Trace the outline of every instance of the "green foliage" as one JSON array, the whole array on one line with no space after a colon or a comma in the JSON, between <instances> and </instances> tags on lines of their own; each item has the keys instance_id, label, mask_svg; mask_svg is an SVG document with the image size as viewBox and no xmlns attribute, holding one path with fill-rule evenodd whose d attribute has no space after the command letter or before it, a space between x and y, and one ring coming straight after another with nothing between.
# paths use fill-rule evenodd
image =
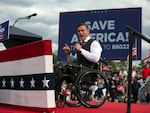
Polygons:
<instances>
[{"instance_id":1,"label":"green foliage","mask_svg":"<svg viewBox=\"0 0 150 113\"><path fill-rule=\"evenodd\" d=\"M57 63L57 59L58 57L56 53L53 53L53 64L56 64Z\"/></svg>"}]
</instances>

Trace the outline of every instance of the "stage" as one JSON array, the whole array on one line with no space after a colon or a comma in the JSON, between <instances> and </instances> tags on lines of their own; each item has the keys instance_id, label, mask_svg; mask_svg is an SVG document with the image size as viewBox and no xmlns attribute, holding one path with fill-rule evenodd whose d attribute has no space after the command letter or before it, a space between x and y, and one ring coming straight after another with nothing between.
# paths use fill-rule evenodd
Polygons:
<instances>
[{"instance_id":1,"label":"stage","mask_svg":"<svg viewBox=\"0 0 150 113\"><path fill-rule=\"evenodd\" d=\"M116 103L106 102L102 107L98 108L86 108L82 106L80 107L70 107L66 106L63 108L56 108L54 113L127 113L127 104L125 103ZM150 111L150 104L131 104L131 113L149 113ZM0 113L41 113L39 112L29 111L25 110L17 109L10 107L6 106L8 107L4 106L0 106Z\"/></svg>"}]
</instances>

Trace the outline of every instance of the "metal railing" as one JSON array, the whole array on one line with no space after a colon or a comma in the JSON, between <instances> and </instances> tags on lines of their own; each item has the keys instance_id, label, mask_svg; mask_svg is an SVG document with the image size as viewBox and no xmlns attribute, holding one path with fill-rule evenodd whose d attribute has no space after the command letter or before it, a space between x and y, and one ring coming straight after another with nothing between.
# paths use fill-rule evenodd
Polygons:
<instances>
[{"instance_id":1,"label":"metal railing","mask_svg":"<svg viewBox=\"0 0 150 113\"><path fill-rule=\"evenodd\" d=\"M130 113L131 111L131 81L132 67L132 54L133 42L133 38L135 34L137 37L138 38L140 38L144 40L149 43L150 43L150 39L146 37L139 32L133 28L127 25L126 28L129 32L129 62L128 67L129 65L128 76L128 96L127 109L127 113Z\"/></svg>"}]
</instances>

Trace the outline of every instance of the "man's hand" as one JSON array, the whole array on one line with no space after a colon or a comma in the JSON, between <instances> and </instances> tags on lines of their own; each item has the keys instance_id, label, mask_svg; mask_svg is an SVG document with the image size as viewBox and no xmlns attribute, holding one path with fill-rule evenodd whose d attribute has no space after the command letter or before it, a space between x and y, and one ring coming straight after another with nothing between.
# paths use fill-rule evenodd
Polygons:
<instances>
[{"instance_id":1,"label":"man's hand","mask_svg":"<svg viewBox=\"0 0 150 113\"><path fill-rule=\"evenodd\" d=\"M81 47L82 46L78 43L76 43L74 47L76 49L74 50L80 51Z\"/></svg>"},{"instance_id":2,"label":"man's hand","mask_svg":"<svg viewBox=\"0 0 150 113\"><path fill-rule=\"evenodd\" d=\"M71 51L69 46L66 44L65 44L63 48L64 52L68 55L70 55L70 51Z\"/></svg>"}]
</instances>

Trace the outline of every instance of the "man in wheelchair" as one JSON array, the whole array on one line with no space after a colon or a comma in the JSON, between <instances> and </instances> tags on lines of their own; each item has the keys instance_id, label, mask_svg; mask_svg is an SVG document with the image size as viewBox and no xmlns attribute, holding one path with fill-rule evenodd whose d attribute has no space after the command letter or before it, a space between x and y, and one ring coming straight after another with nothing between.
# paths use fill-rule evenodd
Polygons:
<instances>
[{"instance_id":1,"label":"man in wheelchair","mask_svg":"<svg viewBox=\"0 0 150 113\"><path fill-rule=\"evenodd\" d=\"M63 62L57 65L57 68L59 69L55 69L55 71L56 73L60 71L65 74L76 74L81 69L85 69L83 70L90 69L96 69L97 67L97 63L98 63L101 56L102 49L100 43L97 41L93 39L91 39L90 34L90 30L87 24L83 23L81 23L77 25L77 32L78 36L82 43L83 44L77 43L75 44L74 48L76 52L76 54L74 55L72 55L70 47L66 44L64 45L63 49L65 53L67 56L67 63L65 62ZM58 68L61 67L62 69Z\"/></svg>"},{"instance_id":2,"label":"man in wheelchair","mask_svg":"<svg viewBox=\"0 0 150 113\"><path fill-rule=\"evenodd\" d=\"M59 67L63 67L63 71L61 68L61 72L62 70L64 74L76 74L81 68L86 70L87 69L96 69L97 67L97 63L98 63L101 56L102 49L100 43L97 41L93 39L91 39L90 34L90 30L87 24L83 23L81 23L77 25L77 32L78 36L82 43L83 44L77 43L75 44L74 48L76 52L76 54L74 55L72 55L70 47L66 44L64 45L63 49L65 53L67 56L67 63L64 62L59 64L62 65ZM58 66L57 67L59 70ZM56 73L56 70L55 71Z\"/></svg>"},{"instance_id":3,"label":"man in wheelchair","mask_svg":"<svg viewBox=\"0 0 150 113\"><path fill-rule=\"evenodd\" d=\"M90 69L97 69L98 67L97 63L99 62L101 55L102 50L101 46L99 42L93 39L91 39L90 34L90 30L87 24L82 23L77 25L77 32L80 39L82 43L83 44L77 43L74 46L74 50L75 48L76 53L74 56L71 52L71 51L70 47L66 44L64 45L63 49L65 53L67 56L67 62L61 62L54 67L54 71L56 76L57 74L57 78L61 79L62 76L64 81L64 78L67 82L67 84L74 82L80 71L82 70L86 71ZM96 77L93 77L96 75L92 75L92 76L85 78L85 80L84 85L86 81L91 81L95 80ZM56 81L59 83L56 85L62 86L62 84L59 84L60 83L62 83L62 81ZM60 88L62 87L58 87ZM59 90L58 88L57 90Z\"/></svg>"}]
</instances>

